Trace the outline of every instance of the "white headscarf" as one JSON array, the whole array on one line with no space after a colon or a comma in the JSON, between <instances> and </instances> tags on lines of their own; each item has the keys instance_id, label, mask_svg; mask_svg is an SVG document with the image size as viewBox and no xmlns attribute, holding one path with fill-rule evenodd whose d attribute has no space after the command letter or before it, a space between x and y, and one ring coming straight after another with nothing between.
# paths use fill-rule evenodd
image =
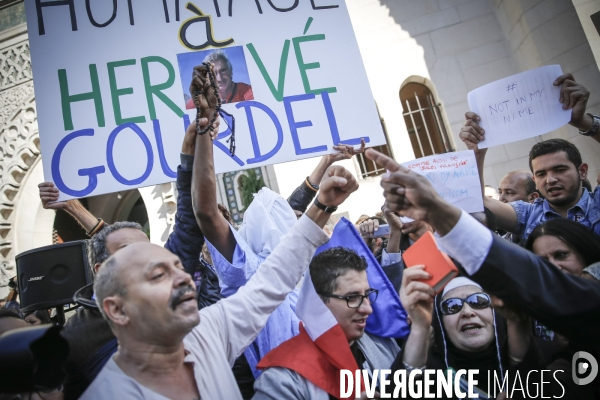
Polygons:
<instances>
[{"instance_id":1,"label":"white headscarf","mask_svg":"<svg viewBox=\"0 0 600 400\"><path fill-rule=\"evenodd\" d=\"M445 287L442 294L442 298L450 291L459 287L466 286L475 286L479 288L480 289L482 289L480 285L477 283L473 281L468 278L464 277L460 276L462 277L457 277L451 280Z\"/></svg>"},{"instance_id":2,"label":"white headscarf","mask_svg":"<svg viewBox=\"0 0 600 400\"><path fill-rule=\"evenodd\" d=\"M283 236L289 231L296 222L297 218L289 203L278 194L265 187L263 187L255 196L253 201L246 211L243 218L243 222L238 232L246 242L254 253L264 258L270 254L278 244Z\"/></svg>"}]
</instances>

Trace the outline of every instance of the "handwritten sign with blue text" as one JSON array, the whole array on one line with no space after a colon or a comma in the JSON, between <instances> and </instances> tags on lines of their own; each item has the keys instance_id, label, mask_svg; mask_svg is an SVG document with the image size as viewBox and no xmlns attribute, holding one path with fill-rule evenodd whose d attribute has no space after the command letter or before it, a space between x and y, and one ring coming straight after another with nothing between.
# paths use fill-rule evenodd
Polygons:
<instances>
[{"instance_id":1,"label":"handwritten sign with blue text","mask_svg":"<svg viewBox=\"0 0 600 400\"><path fill-rule=\"evenodd\" d=\"M474 152L470 150L448 153L420 158L409 162L401 164L411 170L426 176L439 194L443 199L469 213L475 212L479 212L484 210L481 186Z\"/></svg>"},{"instance_id":2,"label":"handwritten sign with blue text","mask_svg":"<svg viewBox=\"0 0 600 400\"><path fill-rule=\"evenodd\" d=\"M481 117L480 125L485 131L485 140L479 143L479 148L487 148L544 134L550 132L563 126L571 120L571 110L562 110L562 104L559 100L560 88L552 84L562 73L561 67L557 65L549 65L525 72L493 82L472 91L468 95L469 108Z\"/></svg>"},{"instance_id":3,"label":"handwritten sign with blue text","mask_svg":"<svg viewBox=\"0 0 600 400\"><path fill-rule=\"evenodd\" d=\"M221 122L221 133L214 144L216 172L220 173L328 154L337 143L359 145L362 137L371 146L383 144L385 140L344 0L269 0L241 1L223 0L201 1L157 0L55 1L25 0L45 180L54 182L61 192L61 199L96 195L152 185L174 180L185 129L196 114L189 87L193 68L207 60L215 65L216 84L225 110L235 117L236 153L231 157L227 141L232 135L226 124Z\"/></svg>"}]
</instances>

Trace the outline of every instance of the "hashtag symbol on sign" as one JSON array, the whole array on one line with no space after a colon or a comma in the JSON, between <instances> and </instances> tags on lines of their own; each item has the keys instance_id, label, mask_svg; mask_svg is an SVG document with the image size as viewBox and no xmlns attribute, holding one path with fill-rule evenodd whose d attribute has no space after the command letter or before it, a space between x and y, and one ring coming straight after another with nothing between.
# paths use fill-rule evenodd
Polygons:
<instances>
[{"instance_id":1,"label":"hashtag symbol on sign","mask_svg":"<svg viewBox=\"0 0 600 400\"><path fill-rule=\"evenodd\" d=\"M512 90L514 90L514 89L516 86L517 85L513 83L513 84L507 86L507 92L508 92Z\"/></svg>"}]
</instances>

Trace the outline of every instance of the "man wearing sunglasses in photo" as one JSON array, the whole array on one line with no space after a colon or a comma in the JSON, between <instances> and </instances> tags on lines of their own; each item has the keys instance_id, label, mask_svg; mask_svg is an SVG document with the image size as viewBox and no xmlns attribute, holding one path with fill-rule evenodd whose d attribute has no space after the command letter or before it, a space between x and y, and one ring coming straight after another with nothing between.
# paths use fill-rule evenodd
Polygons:
<instances>
[{"instance_id":1,"label":"man wearing sunglasses in photo","mask_svg":"<svg viewBox=\"0 0 600 400\"><path fill-rule=\"evenodd\" d=\"M510 378L514 377L514 371L518 370L526 376L528 371L541 368L539 351L531 332L529 318L503 310L502 316L492 308L490 296L482 290L481 286L465 277L455 278L448 283L441 294L436 296L432 288L419 280L429 277L420 265L405 270L400 293L401 301L412 323L411 332L403 349L392 365L392 370L406 369L408 373L415 369L433 369L444 370L479 369L476 388L485 393L494 386L494 372L500 381L508 369ZM433 346L430 345L430 328L433 328ZM430 393L437 392L437 388L431 388Z\"/></svg>"},{"instance_id":2,"label":"man wearing sunglasses in photo","mask_svg":"<svg viewBox=\"0 0 600 400\"><path fill-rule=\"evenodd\" d=\"M364 370L389 369L400 348L393 339L379 337L365 332L366 321L373 312L372 305L378 297L378 289L370 287L367 277L367 261L353 250L342 247L334 247L320 253L313 258L309 266L310 276L305 275L303 285L312 284L317 295L333 315L345 336L339 343L335 343L336 349L341 350L341 346L349 346L358 367ZM260 362L270 367L264 371L255 384L256 393L252 400L277 399L297 399L328 400L336 397L323 390L323 377L318 374L306 374L305 366L295 369L295 363L280 363L273 361L277 357L270 353ZM283 343L281 349L275 349L271 352L286 351L291 347L295 357L302 357L299 353L306 350L300 346L288 346L287 343L296 339ZM326 360L321 359L308 361L315 364L310 366L316 372ZM335 386L339 389L339 374L335 380ZM305 301L301 296L298 301L298 307L304 306L300 302ZM282 368L281 365L287 365L291 368ZM315 307L315 313L321 312ZM312 375L309 379L305 375Z\"/></svg>"}]
</instances>

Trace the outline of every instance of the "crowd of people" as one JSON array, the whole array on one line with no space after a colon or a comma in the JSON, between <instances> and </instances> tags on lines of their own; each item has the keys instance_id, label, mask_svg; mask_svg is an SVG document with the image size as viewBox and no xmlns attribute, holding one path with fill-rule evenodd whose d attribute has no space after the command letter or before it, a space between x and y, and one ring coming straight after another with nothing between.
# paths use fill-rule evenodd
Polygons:
<instances>
[{"instance_id":1,"label":"crowd of people","mask_svg":"<svg viewBox=\"0 0 600 400\"><path fill-rule=\"evenodd\" d=\"M583 350L600 357L600 189L585 188L588 169L577 148L568 140L552 139L536 143L529 153L529 171L511 171L501 180L497 193L490 193L481 177L485 212L470 215L443 200L425 177L405 168L379 152L345 145L334 146L336 153L325 156L287 200L267 188L261 189L247 208L240 228L235 227L225 206L217 203L213 144L220 122L208 127L209 118L197 118L207 135L196 135L196 120L186 130L177 175L178 201L174 228L163 247L151 243L139 224L125 221L108 224L89 213L78 200L58 201L59 193L52 183L40 184L40 197L45 208L66 210L91 235L88 248L95 281L74 293L74 302L80 306L60 332L69 344L65 381L43 394L68 399L327 399L340 398L340 365L366 370L410 371L479 369L478 389L482 394L495 384L489 376L518 373L525 378L531 371L550 370L554 377L543 390L544 396L569 399L600 399L600 379L581 386L572 379L573 355ZM362 153L388 171L382 178L384 193L380 214L362 216L354 224L364 241L315 253L330 239L323 229L336 209L360 186L354 175L334 162ZM452 258L461 272L438 293L426 282L431 276L425 264L406 269L401 255L428 232L434 233L438 247ZM600 143L599 117L585 112L589 93L568 73L556 79L565 109L572 109L571 125ZM0 334L11 334L29 325L52 323L48 309L20 314L15 287L0 314ZM479 116L469 111L459 137L475 153L480 173L483 169L486 151L476 146L485 136ZM373 308L390 299L381 295L385 287L372 287L370 274L381 269L402 307L387 315ZM538 398L540 381L527 379L515 393L513 386L500 388L498 398ZM386 324L400 318L407 326L406 335L383 337L373 333L370 323ZM206 67L196 67L192 84L200 88L207 87ZM203 117L217 111L204 101L201 109ZM389 225L389 235L376 235L382 225ZM369 398L360 390L352 396ZM320 324L335 328L325 331Z\"/></svg>"}]
</instances>

